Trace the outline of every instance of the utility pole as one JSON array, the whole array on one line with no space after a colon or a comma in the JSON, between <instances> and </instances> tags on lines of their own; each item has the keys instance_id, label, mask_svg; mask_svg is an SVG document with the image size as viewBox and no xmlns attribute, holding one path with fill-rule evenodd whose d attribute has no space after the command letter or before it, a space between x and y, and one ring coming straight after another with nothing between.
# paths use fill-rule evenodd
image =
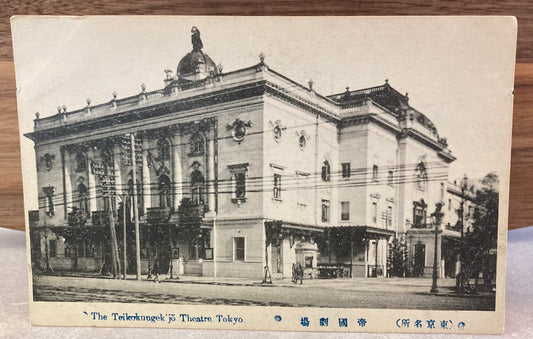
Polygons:
<instances>
[{"instance_id":1,"label":"utility pole","mask_svg":"<svg viewBox=\"0 0 533 339\"><path fill-rule=\"evenodd\" d=\"M270 270L268 262L269 258L268 253L268 247L271 243L272 245L272 241L274 234L274 225L275 221L271 221L273 222L269 225L268 226L266 222L263 223L264 227L265 241L265 264L263 274L263 278L262 283L268 283L272 284L272 282Z\"/></svg>"},{"instance_id":2,"label":"utility pole","mask_svg":"<svg viewBox=\"0 0 533 339\"><path fill-rule=\"evenodd\" d=\"M127 196L125 193L123 196L122 206L123 212L123 246L124 276L123 275L125 281L126 280L127 272L127 234L126 213L126 202Z\"/></svg>"},{"instance_id":3,"label":"utility pole","mask_svg":"<svg viewBox=\"0 0 533 339\"><path fill-rule=\"evenodd\" d=\"M113 199L110 192L107 197L108 203L107 202L108 208L108 215L111 234L112 245L113 267L113 276L116 280L120 278L120 262L118 248L118 243L116 235L115 224L113 213L113 205L114 197Z\"/></svg>"},{"instance_id":4,"label":"utility pole","mask_svg":"<svg viewBox=\"0 0 533 339\"><path fill-rule=\"evenodd\" d=\"M45 250L45 258L46 262L45 263L44 274L47 274L54 273L54 271L50 263L49 258L48 236L48 229L45 220L44 225L44 230Z\"/></svg>"},{"instance_id":5,"label":"utility pole","mask_svg":"<svg viewBox=\"0 0 533 339\"><path fill-rule=\"evenodd\" d=\"M216 250L217 246L216 243L217 239L216 235L216 223L217 213L218 212L214 211L213 228L212 233L213 231L213 245L212 250L213 256L214 276L216 279L217 275L217 267Z\"/></svg>"},{"instance_id":6,"label":"utility pole","mask_svg":"<svg viewBox=\"0 0 533 339\"><path fill-rule=\"evenodd\" d=\"M440 201L436 206L435 212L431 216L435 225L434 229L435 229L434 257L433 270L433 279L432 286L430 292L433 293L438 293L437 281L439 273L438 256L438 242L439 226L444 213L441 212L442 204Z\"/></svg>"},{"instance_id":7,"label":"utility pole","mask_svg":"<svg viewBox=\"0 0 533 339\"><path fill-rule=\"evenodd\" d=\"M135 137L134 133L130 133L131 152L132 166L133 193L133 209L134 213L135 233L136 260L136 279L141 281L141 269L140 246L140 236L138 212L137 195L137 179L136 172L137 160L135 146Z\"/></svg>"},{"instance_id":8,"label":"utility pole","mask_svg":"<svg viewBox=\"0 0 533 339\"><path fill-rule=\"evenodd\" d=\"M114 173L115 169L107 164L101 164L91 163L91 167L93 174L97 176L100 180L105 201L106 209L108 216L108 221L110 229L111 241L113 277L118 280L120 273L120 262L118 250L118 245L116 236L114 216L113 215L113 198L115 195L115 190Z\"/></svg>"},{"instance_id":9,"label":"utility pole","mask_svg":"<svg viewBox=\"0 0 533 339\"><path fill-rule=\"evenodd\" d=\"M464 284L465 280L464 273L464 233L465 213L466 191L467 191L468 181L466 173L463 178L463 181L461 185L461 193L460 214L461 212L460 219L461 217L460 224L460 240L459 263L459 277L456 281L456 291L461 294L464 293Z\"/></svg>"}]
</instances>

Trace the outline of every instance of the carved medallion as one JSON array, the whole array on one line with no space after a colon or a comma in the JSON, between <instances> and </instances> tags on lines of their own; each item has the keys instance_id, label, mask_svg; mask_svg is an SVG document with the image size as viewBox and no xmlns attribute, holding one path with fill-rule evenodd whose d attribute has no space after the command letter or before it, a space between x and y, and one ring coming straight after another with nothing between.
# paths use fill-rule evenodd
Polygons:
<instances>
[{"instance_id":1,"label":"carved medallion","mask_svg":"<svg viewBox=\"0 0 533 339\"><path fill-rule=\"evenodd\" d=\"M280 120L276 120L275 122L270 121L270 124L273 128L273 132L274 140L277 142L279 142L282 136L283 132L283 131L287 128L282 125Z\"/></svg>"},{"instance_id":2,"label":"carved medallion","mask_svg":"<svg viewBox=\"0 0 533 339\"><path fill-rule=\"evenodd\" d=\"M247 128L249 128L253 125L251 121L246 121L248 122L243 121L238 118L231 124L227 124L227 130L230 131L230 129L234 140L238 142L239 144L243 141L247 134Z\"/></svg>"},{"instance_id":3,"label":"carved medallion","mask_svg":"<svg viewBox=\"0 0 533 339\"><path fill-rule=\"evenodd\" d=\"M47 153L40 159L43 164L44 162L44 165L47 171L49 171L51 170L53 166L53 162L55 159L55 155Z\"/></svg>"},{"instance_id":4,"label":"carved medallion","mask_svg":"<svg viewBox=\"0 0 533 339\"><path fill-rule=\"evenodd\" d=\"M296 132L296 135L298 139L298 144L299 148L303 151L305 148L309 139L309 136L305 130L303 130L299 132Z\"/></svg>"}]
</instances>

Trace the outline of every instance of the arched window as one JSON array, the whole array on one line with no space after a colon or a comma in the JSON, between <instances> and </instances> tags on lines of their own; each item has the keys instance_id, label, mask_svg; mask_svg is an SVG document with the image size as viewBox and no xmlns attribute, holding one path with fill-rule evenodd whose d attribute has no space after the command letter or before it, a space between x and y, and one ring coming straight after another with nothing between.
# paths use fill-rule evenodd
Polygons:
<instances>
[{"instance_id":1,"label":"arched window","mask_svg":"<svg viewBox=\"0 0 533 339\"><path fill-rule=\"evenodd\" d=\"M87 162L85 154L81 153L78 153L76 156L76 172L84 172L87 168Z\"/></svg>"},{"instance_id":2,"label":"arched window","mask_svg":"<svg viewBox=\"0 0 533 339\"><path fill-rule=\"evenodd\" d=\"M325 181L330 181L331 170L329 162L327 161L328 160L324 161L322 168L322 180Z\"/></svg>"},{"instance_id":3,"label":"arched window","mask_svg":"<svg viewBox=\"0 0 533 339\"><path fill-rule=\"evenodd\" d=\"M77 188L78 194L79 209L84 212L87 213L89 212L88 195L88 190L86 186L82 183L80 183Z\"/></svg>"},{"instance_id":4,"label":"arched window","mask_svg":"<svg viewBox=\"0 0 533 339\"><path fill-rule=\"evenodd\" d=\"M417 189L424 191L426 190L427 181L428 179L426 167L424 163L425 162L421 162L417 164L415 172L416 180L416 185Z\"/></svg>"},{"instance_id":5,"label":"arched window","mask_svg":"<svg viewBox=\"0 0 533 339\"><path fill-rule=\"evenodd\" d=\"M102 164L105 166L109 167L113 167L113 158L111 150L107 148L104 148L101 152L101 156Z\"/></svg>"},{"instance_id":6,"label":"arched window","mask_svg":"<svg viewBox=\"0 0 533 339\"><path fill-rule=\"evenodd\" d=\"M204 153L205 149L205 145L203 136L199 133L195 133L191 138L190 143L190 155L200 155Z\"/></svg>"},{"instance_id":7,"label":"arched window","mask_svg":"<svg viewBox=\"0 0 533 339\"><path fill-rule=\"evenodd\" d=\"M171 185L169 177L165 175L161 175L159 179L159 183L158 187L159 193L160 208L170 208L171 206Z\"/></svg>"},{"instance_id":8,"label":"arched window","mask_svg":"<svg viewBox=\"0 0 533 339\"><path fill-rule=\"evenodd\" d=\"M157 144L158 154L158 159L161 160L169 160L170 158L170 146L169 142L165 139L160 139Z\"/></svg>"},{"instance_id":9,"label":"arched window","mask_svg":"<svg viewBox=\"0 0 533 339\"><path fill-rule=\"evenodd\" d=\"M204 177L202 173L198 170L195 170L191 175L191 201L195 204L199 205L205 203L204 185L205 183Z\"/></svg>"}]
</instances>

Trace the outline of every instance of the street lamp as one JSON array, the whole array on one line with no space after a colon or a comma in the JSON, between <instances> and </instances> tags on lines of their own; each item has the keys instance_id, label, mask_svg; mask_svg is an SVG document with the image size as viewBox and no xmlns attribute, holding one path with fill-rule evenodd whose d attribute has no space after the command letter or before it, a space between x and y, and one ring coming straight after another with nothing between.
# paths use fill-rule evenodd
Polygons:
<instances>
[{"instance_id":1,"label":"street lamp","mask_svg":"<svg viewBox=\"0 0 533 339\"><path fill-rule=\"evenodd\" d=\"M435 234L434 252L433 275L433 279L432 286L430 292L433 293L437 293L438 291L437 282L439 270L438 263L438 240L439 226L443 216L443 214L441 211L442 206L442 202L437 202L435 212L430 215L434 224Z\"/></svg>"}]
</instances>

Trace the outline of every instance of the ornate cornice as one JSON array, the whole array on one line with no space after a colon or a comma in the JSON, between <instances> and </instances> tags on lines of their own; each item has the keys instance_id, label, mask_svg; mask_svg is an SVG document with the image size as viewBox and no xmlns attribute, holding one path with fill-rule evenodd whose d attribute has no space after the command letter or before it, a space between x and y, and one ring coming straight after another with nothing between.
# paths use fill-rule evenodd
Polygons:
<instances>
[{"instance_id":1,"label":"ornate cornice","mask_svg":"<svg viewBox=\"0 0 533 339\"><path fill-rule=\"evenodd\" d=\"M325 120L329 122L338 123L340 122L340 118L335 114L320 106L312 102L297 96L291 93L279 86L266 80L265 85L265 92L286 102L296 106L316 115L318 115Z\"/></svg>"},{"instance_id":2,"label":"ornate cornice","mask_svg":"<svg viewBox=\"0 0 533 339\"><path fill-rule=\"evenodd\" d=\"M127 123L131 123L185 111L234 101L246 98L254 97L263 95L265 91L265 81L259 81L235 87L228 89L224 89L188 98L178 99L174 101L147 106L134 108L130 110L88 120L64 125L25 134L25 136L35 141L45 140L85 132L89 130L96 130Z\"/></svg>"},{"instance_id":3,"label":"ornate cornice","mask_svg":"<svg viewBox=\"0 0 533 339\"><path fill-rule=\"evenodd\" d=\"M364 116L359 116L347 118L343 119L340 125L341 128L345 128L350 126L363 125L369 124L371 120L369 115L362 115Z\"/></svg>"},{"instance_id":4,"label":"ornate cornice","mask_svg":"<svg viewBox=\"0 0 533 339\"><path fill-rule=\"evenodd\" d=\"M372 123L383 128L396 135L402 132L399 127L381 119L379 119L378 115L374 113L369 114L361 115L347 118L343 119L340 125L340 128L345 128L351 126L367 124Z\"/></svg>"},{"instance_id":5,"label":"ornate cornice","mask_svg":"<svg viewBox=\"0 0 533 339\"><path fill-rule=\"evenodd\" d=\"M444 147L438 142L431 139L412 128L404 128L397 136L398 139L401 139L409 137L420 142L438 152L439 156L450 160L449 162L453 161L457 159L447 152L446 152Z\"/></svg>"}]
</instances>

